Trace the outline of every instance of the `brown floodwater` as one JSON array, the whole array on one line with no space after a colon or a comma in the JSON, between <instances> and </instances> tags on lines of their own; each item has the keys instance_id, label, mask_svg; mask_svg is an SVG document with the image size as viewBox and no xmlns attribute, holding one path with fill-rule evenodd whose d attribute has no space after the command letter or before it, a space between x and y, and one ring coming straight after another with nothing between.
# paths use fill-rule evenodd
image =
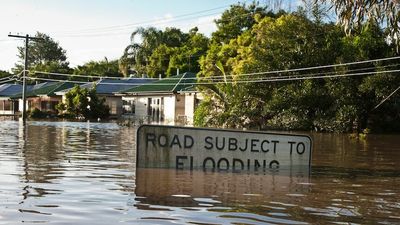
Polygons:
<instances>
[{"instance_id":1,"label":"brown floodwater","mask_svg":"<svg viewBox=\"0 0 400 225\"><path fill-rule=\"evenodd\" d=\"M313 140L312 168L309 173L281 171L230 172L194 171L167 169L137 169L135 153L135 128L121 127L113 123L50 122L28 121L24 127L19 121L0 121L0 224L177 224L400 224L400 135L370 135L363 139L352 139L346 134L332 134L310 133Z\"/></svg>"}]
</instances>

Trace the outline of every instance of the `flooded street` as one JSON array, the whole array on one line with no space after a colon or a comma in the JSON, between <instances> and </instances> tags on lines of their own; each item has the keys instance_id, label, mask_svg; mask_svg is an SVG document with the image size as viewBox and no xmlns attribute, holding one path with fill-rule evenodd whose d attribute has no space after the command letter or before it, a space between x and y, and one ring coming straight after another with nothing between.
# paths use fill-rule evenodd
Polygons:
<instances>
[{"instance_id":1,"label":"flooded street","mask_svg":"<svg viewBox=\"0 0 400 225\"><path fill-rule=\"evenodd\" d=\"M400 135L370 135L364 140L350 139L346 134L309 134L313 140L312 170L310 175L302 173L246 172L240 173L191 171L160 169L136 169L135 142L135 128L121 127L113 123L94 123L48 122L29 121L25 127L18 121L0 121L0 224L176 224L400 224Z\"/></svg>"}]
</instances>

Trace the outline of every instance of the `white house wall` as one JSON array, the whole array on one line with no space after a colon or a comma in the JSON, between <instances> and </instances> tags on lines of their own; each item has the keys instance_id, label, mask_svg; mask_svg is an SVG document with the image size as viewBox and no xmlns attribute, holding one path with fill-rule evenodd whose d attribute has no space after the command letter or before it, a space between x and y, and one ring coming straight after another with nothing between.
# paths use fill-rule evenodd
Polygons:
<instances>
[{"instance_id":1,"label":"white house wall","mask_svg":"<svg viewBox=\"0 0 400 225\"><path fill-rule=\"evenodd\" d=\"M164 99L164 118L166 123L169 124L173 124L175 120L175 114L176 110L175 105L176 100L175 96L165 96Z\"/></svg>"},{"instance_id":2,"label":"white house wall","mask_svg":"<svg viewBox=\"0 0 400 225\"><path fill-rule=\"evenodd\" d=\"M196 95L195 93L186 93L185 96L185 110L186 120L187 124L192 125L193 123L195 107L195 103Z\"/></svg>"},{"instance_id":3,"label":"white house wall","mask_svg":"<svg viewBox=\"0 0 400 225\"><path fill-rule=\"evenodd\" d=\"M17 100L19 101L18 107L18 111L21 112L23 111L23 100L21 99ZM26 105L25 109L28 110L29 110L29 108L28 101L26 101L25 107Z\"/></svg>"},{"instance_id":4,"label":"white house wall","mask_svg":"<svg viewBox=\"0 0 400 225\"><path fill-rule=\"evenodd\" d=\"M179 124L187 124L192 125L197 100L200 96L199 94L191 93L184 94L169 94L171 95L166 94L141 96L124 96L122 99L125 101L135 101L135 109L134 116L138 118L143 118L148 117L151 121L152 117L154 121L158 121L156 116L149 114L149 108L151 109L160 110L160 116L165 124L176 124L176 122ZM160 104L157 103L159 99ZM153 114L154 112L150 113Z\"/></svg>"},{"instance_id":5,"label":"white house wall","mask_svg":"<svg viewBox=\"0 0 400 225\"><path fill-rule=\"evenodd\" d=\"M136 98L135 107L135 115L140 118L144 118L147 117L148 113L148 98L146 97L138 97Z\"/></svg>"}]
</instances>

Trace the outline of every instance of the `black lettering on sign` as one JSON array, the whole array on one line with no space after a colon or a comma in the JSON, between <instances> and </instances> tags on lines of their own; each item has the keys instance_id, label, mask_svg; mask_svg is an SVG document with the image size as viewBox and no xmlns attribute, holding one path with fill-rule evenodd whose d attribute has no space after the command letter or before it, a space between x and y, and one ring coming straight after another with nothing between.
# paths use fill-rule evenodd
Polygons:
<instances>
[{"instance_id":1,"label":"black lettering on sign","mask_svg":"<svg viewBox=\"0 0 400 225\"><path fill-rule=\"evenodd\" d=\"M229 170L230 164L229 166L229 161L225 158L220 158L218 161L217 166L218 170ZM220 164L223 162L225 162L225 168Z\"/></svg>"},{"instance_id":2,"label":"black lettering on sign","mask_svg":"<svg viewBox=\"0 0 400 225\"><path fill-rule=\"evenodd\" d=\"M176 156L176 169L182 169L184 168L183 165L185 163L181 162L181 160L186 159L187 159L187 156Z\"/></svg>"},{"instance_id":3,"label":"black lettering on sign","mask_svg":"<svg viewBox=\"0 0 400 225\"><path fill-rule=\"evenodd\" d=\"M175 145L178 145L180 149L181 148L182 148L179 138L179 137L178 135L174 135L174 136L170 144L170 148L171 148Z\"/></svg>"},{"instance_id":4,"label":"black lettering on sign","mask_svg":"<svg viewBox=\"0 0 400 225\"><path fill-rule=\"evenodd\" d=\"M236 170L236 167L237 163L240 163L241 169L242 171L244 168L244 164L242 160L235 158L233 158L233 162L232 167L233 170Z\"/></svg>"},{"instance_id":5,"label":"black lettering on sign","mask_svg":"<svg viewBox=\"0 0 400 225\"><path fill-rule=\"evenodd\" d=\"M288 142L290 145L290 155L292 155L293 147L293 145L297 142L288 141Z\"/></svg>"},{"instance_id":6,"label":"black lettering on sign","mask_svg":"<svg viewBox=\"0 0 400 225\"><path fill-rule=\"evenodd\" d=\"M205 143L207 144L203 147L209 150L211 150L213 147L212 139L213 141L212 137L208 136L205 138Z\"/></svg>"},{"instance_id":7,"label":"black lettering on sign","mask_svg":"<svg viewBox=\"0 0 400 225\"><path fill-rule=\"evenodd\" d=\"M194 144L194 140L193 137L192 137L188 135L184 135L184 148L192 148Z\"/></svg>"},{"instance_id":8,"label":"black lettering on sign","mask_svg":"<svg viewBox=\"0 0 400 225\"><path fill-rule=\"evenodd\" d=\"M150 141L153 145L154 147L155 145L155 143L156 137L154 133L146 133L146 148L147 148Z\"/></svg>"},{"instance_id":9,"label":"black lettering on sign","mask_svg":"<svg viewBox=\"0 0 400 225\"><path fill-rule=\"evenodd\" d=\"M209 157L208 157L204 159L203 164L203 169L206 169L207 167L207 162L210 161L211 161L212 165L212 169L215 169L215 162L213 158Z\"/></svg>"},{"instance_id":10,"label":"black lettering on sign","mask_svg":"<svg viewBox=\"0 0 400 225\"><path fill-rule=\"evenodd\" d=\"M160 134L158 137L158 143L160 147L167 147L168 145L168 139L166 135L164 134ZM163 142L162 140L163 138Z\"/></svg>"},{"instance_id":11,"label":"black lettering on sign","mask_svg":"<svg viewBox=\"0 0 400 225\"><path fill-rule=\"evenodd\" d=\"M176 169L184 169L184 164L183 160L188 159L188 157L186 156L176 156ZM190 170L193 170L193 156L190 156L189 159L189 166Z\"/></svg>"},{"instance_id":12,"label":"black lettering on sign","mask_svg":"<svg viewBox=\"0 0 400 225\"><path fill-rule=\"evenodd\" d=\"M296 147L296 149L297 153L301 155L302 154L305 152L305 144L303 142L299 142Z\"/></svg>"},{"instance_id":13,"label":"black lettering on sign","mask_svg":"<svg viewBox=\"0 0 400 225\"><path fill-rule=\"evenodd\" d=\"M252 139L251 142L251 152L259 152L259 149L254 148L258 145L256 144L260 141L257 139Z\"/></svg>"},{"instance_id":14,"label":"black lettering on sign","mask_svg":"<svg viewBox=\"0 0 400 225\"><path fill-rule=\"evenodd\" d=\"M272 140L274 141L270 141L274 144L273 152L274 150L274 154L276 154L276 150L277 144L278 143L280 142L278 141Z\"/></svg>"},{"instance_id":15,"label":"black lettering on sign","mask_svg":"<svg viewBox=\"0 0 400 225\"><path fill-rule=\"evenodd\" d=\"M269 152L268 146L267 148L265 145L266 143L268 145L270 142L267 140L265 140L261 142L261 148L262 152L266 152L265 153Z\"/></svg>"},{"instance_id":16,"label":"black lettering on sign","mask_svg":"<svg viewBox=\"0 0 400 225\"><path fill-rule=\"evenodd\" d=\"M293 150L293 146L296 144L296 152L300 155L301 155L305 152L306 148L305 150L305 144L302 142L300 142L298 143L289 141L288 143L290 144L290 155L292 155Z\"/></svg>"},{"instance_id":17,"label":"black lettering on sign","mask_svg":"<svg viewBox=\"0 0 400 225\"><path fill-rule=\"evenodd\" d=\"M243 148L241 147L239 147L239 150L242 151L242 152L247 150L248 143L248 139L246 139L245 142L245 144Z\"/></svg>"},{"instance_id":18,"label":"black lettering on sign","mask_svg":"<svg viewBox=\"0 0 400 225\"><path fill-rule=\"evenodd\" d=\"M261 165L257 159L255 159L254 162L254 169L257 170L259 170L257 169L261 167Z\"/></svg>"},{"instance_id":19,"label":"black lettering on sign","mask_svg":"<svg viewBox=\"0 0 400 225\"><path fill-rule=\"evenodd\" d=\"M219 146L218 143L218 137L216 137L216 148L219 150L223 150L225 147L225 137L222 138L222 146Z\"/></svg>"},{"instance_id":20,"label":"black lettering on sign","mask_svg":"<svg viewBox=\"0 0 400 225\"><path fill-rule=\"evenodd\" d=\"M238 146L237 145L238 142L236 138L229 138L229 145L228 149L229 151L233 151L237 150Z\"/></svg>"},{"instance_id":21,"label":"black lettering on sign","mask_svg":"<svg viewBox=\"0 0 400 225\"><path fill-rule=\"evenodd\" d=\"M273 169L271 168L277 168L275 169L279 168L279 162L276 160L272 160L269 165L269 168Z\"/></svg>"}]
</instances>

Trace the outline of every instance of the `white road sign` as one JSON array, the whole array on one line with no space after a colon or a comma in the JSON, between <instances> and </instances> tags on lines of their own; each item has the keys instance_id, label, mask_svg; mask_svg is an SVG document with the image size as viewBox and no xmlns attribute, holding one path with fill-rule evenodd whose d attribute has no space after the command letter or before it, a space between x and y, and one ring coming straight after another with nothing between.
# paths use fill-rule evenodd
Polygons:
<instances>
[{"instance_id":1,"label":"white road sign","mask_svg":"<svg viewBox=\"0 0 400 225\"><path fill-rule=\"evenodd\" d=\"M141 125L137 131L137 166L140 168L165 168L188 169L205 169L228 170L236 171L241 170L253 170L283 168L310 167L311 161L312 142L310 137L305 135L286 134L259 132L216 129L196 128L153 125Z\"/></svg>"}]
</instances>

